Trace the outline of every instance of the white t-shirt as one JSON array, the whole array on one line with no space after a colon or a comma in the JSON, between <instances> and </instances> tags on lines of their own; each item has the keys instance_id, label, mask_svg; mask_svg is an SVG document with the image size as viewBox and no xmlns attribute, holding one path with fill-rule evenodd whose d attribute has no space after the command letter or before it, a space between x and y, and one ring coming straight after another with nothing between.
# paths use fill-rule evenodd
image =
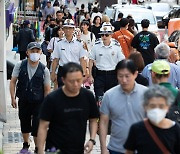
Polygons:
<instances>
[{"instance_id":1,"label":"white t-shirt","mask_svg":"<svg viewBox=\"0 0 180 154\"><path fill-rule=\"evenodd\" d=\"M90 33L89 30L87 35L83 34L81 34L81 39L87 44L88 50L89 51L91 51L92 48L95 44L95 36L91 31ZM91 36L92 34L92 38L91 40Z\"/></svg>"},{"instance_id":2,"label":"white t-shirt","mask_svg":"<svg viewBox=\"0 0 180 154\"><path fill-rule=\"evenodd\" d=\"M54 50L54 49L57 44L61 39L57 37L53 37L53 39L52 37L47 47L48 50ZM54 59L53 55L53 51L51 54L51 59L53 60Z\"/></svg>"}]
</instances>

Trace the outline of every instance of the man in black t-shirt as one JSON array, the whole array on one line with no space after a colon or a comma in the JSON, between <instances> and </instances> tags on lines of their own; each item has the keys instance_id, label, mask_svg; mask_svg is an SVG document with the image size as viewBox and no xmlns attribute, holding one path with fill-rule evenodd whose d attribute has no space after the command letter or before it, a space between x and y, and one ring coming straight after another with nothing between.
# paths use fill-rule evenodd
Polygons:
<instances>
[{"instance_id":1,"label":"man in black t-shirt","mask_svg":"<svg viewBox=\"0 0 180 154\"><path fill-rule=\"evenodd\" d=\"M38 136L38 150L39 154L43 154L43 148L46 140L45 151L54 147L60 150L62 154L83 154L84 150L88 153L90 152L95 144L95 138L97 130L97 119L99 115L94 96L91 92L81 87L83 80L83 74L82 67L78 64L72 62L65 64L62 68L62 79L64 86L53 92L46 97L44 101L40 115L40 122ZM89 120L90 130L90 139L84 147L85 138L86 134L87 120Z\"/></svg>"},{"instance_id":2,"label":"man in black t-shirt","mask_svg":"<svg viewBox=\"0 0 180 154\"><path fill-rule=\"evenodd\" d=\"M148 19L144 19L141 21L142 31L137 34L133 39L131 45L131 46L141 53L145 63L145 65L152 63L153 63L153 62L155 58L154 48L159 44L158 37L157 39L156 35L148 31L148 28L150 23Z\"/></svg>"}]
</instances>

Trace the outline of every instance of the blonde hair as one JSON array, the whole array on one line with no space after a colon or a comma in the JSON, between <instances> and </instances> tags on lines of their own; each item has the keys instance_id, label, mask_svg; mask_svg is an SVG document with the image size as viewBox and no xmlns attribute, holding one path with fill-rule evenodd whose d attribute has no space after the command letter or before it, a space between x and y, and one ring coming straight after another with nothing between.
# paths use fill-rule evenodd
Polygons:
<instances>
[{"instance_id":1,"label":"blonde hair","mask_svg":"<svg viewBox=\"0 0 180 154\"><path fill-rule=\"evenodd\" d=\"M106 15L102 15L102 23L106 22L110 22L110 18Z\"/></svg>"}]
</instances>

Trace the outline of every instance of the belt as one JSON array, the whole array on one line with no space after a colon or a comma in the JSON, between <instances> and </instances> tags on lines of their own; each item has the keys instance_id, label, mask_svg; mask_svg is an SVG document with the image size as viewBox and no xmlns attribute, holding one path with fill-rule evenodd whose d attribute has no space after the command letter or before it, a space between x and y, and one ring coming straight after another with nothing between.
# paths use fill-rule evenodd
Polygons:
<instances>
[{"instance_id":1,"label":"belt","mask_svg":"<svg viewBox=\"0 0 180 154\"><path fill-rule=\"evenodd\" d=\"M115 75L116 73L116 71L114 70L107 70L109 71L103 70L97 70L97 75Z\"/></svg>"}]
</instances>

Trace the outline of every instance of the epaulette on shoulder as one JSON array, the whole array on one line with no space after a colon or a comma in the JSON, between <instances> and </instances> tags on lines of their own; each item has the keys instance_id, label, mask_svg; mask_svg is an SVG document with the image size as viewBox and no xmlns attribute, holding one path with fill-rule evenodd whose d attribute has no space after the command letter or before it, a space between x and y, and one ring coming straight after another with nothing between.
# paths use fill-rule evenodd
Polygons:
<instances>
[{"instance_id":1,"label":"epaulette on shoulder","mask_svg":"<svg viewBox=\"0 0 180 154\"><path fill-rule=\"evenodd\" d=\"M100 38L95 40L95 45L98 44L102 43L101 42L101 39Z\"/></svg>"},{"instance_id":2,"label":"epaulette on shoulder","mask_svg":"<svg viewBox=\"0 0 180 154\"><path fill-rule=\"evenodd\" d=\"M81 39L77 39L75 40L81 43L83 41Z\"/></svg>"},{"instance_id":3,"label":"epaulette on shoulder","mask_svg":"<svg viewBox=\"0 0 180 154\"><path fill-rule=\"evenodd\" d=\"M58 42L59 42L63 40L62 38L57 41Z\"/></svg>"},{"instance_id":4,"label":"epaulette on shoulder","mask_svg":"<svg viewBox=\"0 0 180 154\"><path fill-rule=\"evenodd\" d=\"M117 40L113 39L114 45L120 46L120 44Z\"/></svg>"}]
</instances>

